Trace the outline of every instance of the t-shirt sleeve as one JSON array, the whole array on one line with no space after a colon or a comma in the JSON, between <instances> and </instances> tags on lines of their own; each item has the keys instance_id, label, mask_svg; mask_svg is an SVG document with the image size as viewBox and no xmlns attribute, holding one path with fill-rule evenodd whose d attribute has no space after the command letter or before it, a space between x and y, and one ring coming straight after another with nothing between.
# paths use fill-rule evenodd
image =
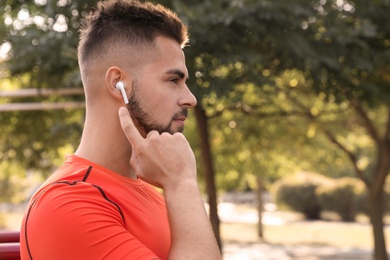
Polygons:
<instances>
[{"instance_id":1,"label":"t-shirt sleeve","mask_svg":"<svg viewBox=\"0 0 390 260\"><path fill-rule=\"evenodd\" d=\"M31 202L28 214L26 214L23 225L25 234L20 243L25 243L26 252L22 252L22 256L26 253L28 258L39 259L150 259L158 259L160 258L136 238L125 228L123 216L118 205L109 199L99 187L84 183L78 183L74 185L64 183L54 185L37 196L35 200Z\"/></svg>"}]
</instances>

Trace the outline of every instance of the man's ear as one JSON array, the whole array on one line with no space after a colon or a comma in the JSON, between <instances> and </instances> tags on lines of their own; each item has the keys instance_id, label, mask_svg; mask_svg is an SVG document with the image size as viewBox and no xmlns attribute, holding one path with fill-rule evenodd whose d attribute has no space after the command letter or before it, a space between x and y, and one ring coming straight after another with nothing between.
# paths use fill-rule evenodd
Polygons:
<instances>
[{"instance_id":1,"label":"man's ear","mask_svg":"<svg viewBox=\"0 0 390 260\"><path fill-rule=\"evenodd\" d=\"M116 88L117 83L119 82L123 82L126 95L127 98L131 92L131 87L132 89L131 82L132 82L130 77L120 68L116 66L112 66L107 69L105 76L105 85L109 94L113 97L118 100L123 100L123 98L121 90Z\"/></svg>"}]
</instances>

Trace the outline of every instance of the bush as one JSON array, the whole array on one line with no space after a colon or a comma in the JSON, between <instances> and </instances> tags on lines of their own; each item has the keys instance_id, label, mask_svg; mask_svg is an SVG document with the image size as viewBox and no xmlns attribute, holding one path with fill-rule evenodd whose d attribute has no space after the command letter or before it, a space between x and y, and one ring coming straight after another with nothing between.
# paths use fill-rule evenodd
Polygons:
<instances>
[{"instance_id":1,"label":"bush","mask_svg":"<svg viewBox=\"0 0 390 260\"><path fill-rule=\"evenodd\" d=\"M358 189L356 201L357 199L357 209L359 213L362 213L368 216L369 216L370 208L370 204L369 204L367 191L363 184L362 186ZM384 213L389 215L390 211L390 183L389 181L385 183L384 188Z\"/></svg>"},{"instance_id":2,"label":"bush","mask_svg":"<svg viewBox=\"0 0 390 260\"><path fill-rule=\"evenodd\" d=\"M360 187L356 187L356 199L355 197L356 204L356 208L357 212L369 216L370 209L369 204L367 190L364 184L360 185L358 186Z\"/></svg>"},{"instance_id":3,"label":"bush","mask_svg":"<svg viewBox=\"0 0 390 260\"><path fill-rule=\"evenodd\" d=\"M318 200L320 205L323 210L331 211L336 213L340 216L343 221L354 221L359 209L357 209L366 203L361 203L365 200L364 189L364 184L358 179L350 177L343 177L345 178L338 179L327 185L323 185L317 188L316 193Z\"/></svg>"},{"instance_id":4,"label":"bush","mask_svg":"<svg viewBox=\"0 0 390 260\"><path fill-rule=\"evenodd\" d=\"M276 204L279 206L286 206L290 209L302 213L306 218L311 220L320 219L321 210L331 211L337 213L343 221L354 221L357 214L362 213L368 216L370 211L367 195L367 191L365 186L362 181L356 178L346 177L334 180L319 174L313 173L300 173L295 175L285 177L275 182L272 186L271 191ZM390 182L386 182L384 189L384 208L385 214L390 212Z\"/></svg>"},{"instance_id":5,"label":"bush","mask_svg":"<svg viewBox=\"0 0 390 260\"><path fill-rule=\"evenodd\" d=\"M320 217L321 208L316 195L316 189L321 185L328 184L331 180L328 178L319 174L305 172L283 178L274 183L272 189L275 200L278 205L286 205L291 209L299 212L303 214L307 219L314 220L319 219Z\"/></svg>"}]
</instances>

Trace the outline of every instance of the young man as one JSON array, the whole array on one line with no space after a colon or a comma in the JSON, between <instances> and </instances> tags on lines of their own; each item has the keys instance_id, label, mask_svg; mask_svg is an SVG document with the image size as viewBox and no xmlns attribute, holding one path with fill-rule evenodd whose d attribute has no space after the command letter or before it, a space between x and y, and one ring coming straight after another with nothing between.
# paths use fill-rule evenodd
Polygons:
<instances>
[{"instance_id":1,"label":"young man","mask_svg":"<svg viewBox=\"0 0 390 260\"><path fill-rule=\"evenodd\" d=\"M186 85L188 74L182 49L188 40L187 29L174 13L159 5L134 1L106 1L99 4L97 8L86 20L81 32L78 56L86 100L86 121L80 145L74 155L68 156L64 165L47 180L32 198L26 211L21 230L21 259L222 259L199 193L196 178L196 164L193 152L182 133L188 110L196 105L196 100ZM162 188L164 196L157 192L150 184ZM129 101L127 108L122 105L128 97Z\"/></svg>"}]
</instances>

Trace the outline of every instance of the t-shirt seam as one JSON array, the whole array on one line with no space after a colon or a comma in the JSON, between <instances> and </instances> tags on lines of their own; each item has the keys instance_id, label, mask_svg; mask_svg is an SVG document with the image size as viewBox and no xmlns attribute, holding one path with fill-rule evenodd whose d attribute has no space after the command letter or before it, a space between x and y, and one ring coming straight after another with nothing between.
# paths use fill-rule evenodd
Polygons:
<instances>
[{"instance_id":1,"label":"t-shirt seam","mask_svg":"<svg viewBox=\"0 0 390 260\"><path fill-rule=\"evenodd\" d=\"M123 223L124 227L126 224L124 214L120 206L106 195L103 188L95 184L88 182L87 181L87 180L91 173L93 168L94 167L90 165L87 170L82 179L83 180L76 180L72 181L62 180L55 181L44 187L34 199L28 209L25 222L25 240L27 249L30 259L33 259L31 251L29 246L27 233L28 225L27 225L31 211L32 208L36 202L49 188L54 186L56 184L66 184L70 186L72 186L76 185L81 182L88 184L92 187L96 188L100 193L103 198L114 206L118 211L121 216Z\"/></svg>"}]
</instances>

